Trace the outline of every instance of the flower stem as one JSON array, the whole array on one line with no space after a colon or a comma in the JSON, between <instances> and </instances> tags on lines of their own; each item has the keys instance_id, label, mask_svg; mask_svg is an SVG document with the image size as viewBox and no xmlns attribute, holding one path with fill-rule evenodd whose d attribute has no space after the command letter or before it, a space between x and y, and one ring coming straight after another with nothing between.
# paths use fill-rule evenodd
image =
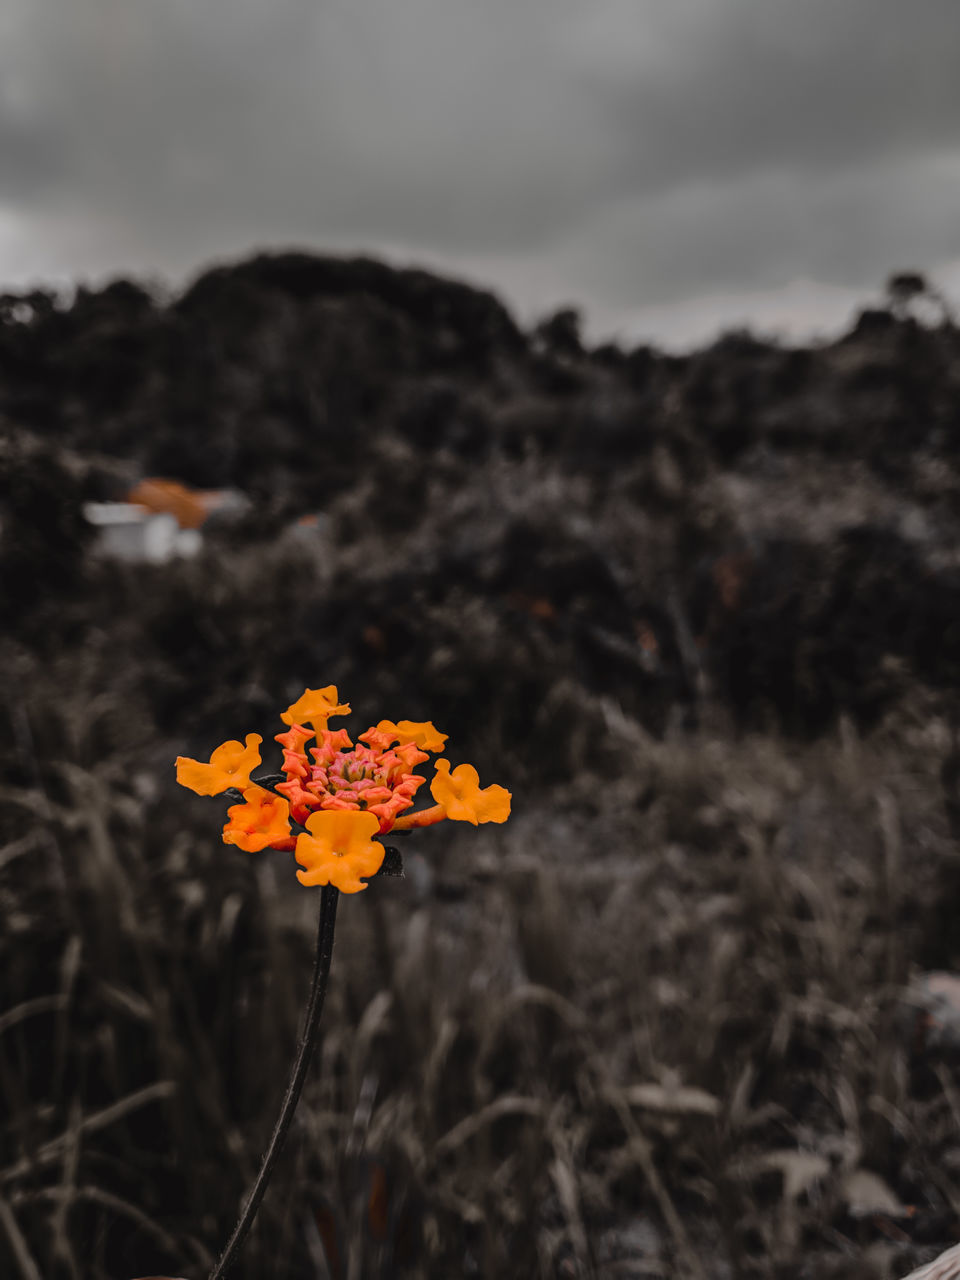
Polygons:
<instances>
[{"instance_id":1,"label":"flower stem","mask_svg":"<svg viewBox=\"0 0 960 1280\"><path fill-rule=\"evenodd\" d=\"M339 892L334 886L323 886L321 893L317 946L313 980L302 1033L288 1084L273 1132L254 1185L244 1205L238 1222L218 1262L209 1276L209 1280L221 1280L233 1263L250 1229L271 1177L282 1148L299 1099L317 1038L331 960Z\"/></svg>"}]
</instances>

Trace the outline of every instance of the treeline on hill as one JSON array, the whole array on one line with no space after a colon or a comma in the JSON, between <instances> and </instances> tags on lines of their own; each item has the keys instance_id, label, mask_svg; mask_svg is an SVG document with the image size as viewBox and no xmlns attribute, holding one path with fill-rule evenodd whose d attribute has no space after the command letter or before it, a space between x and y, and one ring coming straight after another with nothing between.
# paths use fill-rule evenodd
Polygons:
<instances>
[{"instance_id":1,"label":"treeline on hill","mask_svg":"<svg viewBox=\"0 0 960 1280\"><path fill-rule=\"evenodd\" d=\"M0 419L3 423L0 573L10 631L48 649L81 642L91 627L128 625L142 612L134 649L151 668L156 713L176 722L193 705L208 715L211 670L230 688L274 688L278 675L333 670L362 685L372 670L408 690L438 683L456 715L482 719L495 701L514 742L539 718L549 743L570 682L616 702L657 733L674 717L695 721L706 690L730 707L740 723L778 723L791 733L820 733L846 711L869 726L915 681L948 691L960 677L960 569L955 558L960 427L960 333L950 322L922 326L894 289L891 308L866 312L845 338L820 348L790 349L736 333L689 357L582 345L575 312L560 312L527 335L492 295L415 270L396 270L376 262L284 254L209 270L181 296L166 301L125 280L63 302L41 292L0 298ZM211 538L199 564L121 572L91 563L81 502L119 496L141 475L167 475L199 487L237 486L254 500L251 512ZM292 522L310 512L321 517L316 540L292 538ZM206 589L211 555L218 563L216 591ZM457 654L438 672L427 657Z\"/></svg>"}]
</instances>

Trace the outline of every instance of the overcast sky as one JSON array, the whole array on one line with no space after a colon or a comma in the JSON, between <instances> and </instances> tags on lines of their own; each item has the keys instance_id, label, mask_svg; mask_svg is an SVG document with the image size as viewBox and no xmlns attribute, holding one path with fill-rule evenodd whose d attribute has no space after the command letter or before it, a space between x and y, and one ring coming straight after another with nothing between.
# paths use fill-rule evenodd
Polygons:
<instances>
[{"instance_id":1,"label":"overcast sky","mask_svg":"<svg viewBox=\"0 0 960 1280\"><path fill-rule=\"evenodd\" d=\"M960 297L960 2L949 0L4 0L0 7L0 288L138 272L177 285L211 261L283 245L382 253L392 261L433 266L495 288L523 320L567 301L581 305L591 332L683 344L743 320L788 334L835 328L878 292L893 269L917 268Z\"/></svg>"}]
</instances>

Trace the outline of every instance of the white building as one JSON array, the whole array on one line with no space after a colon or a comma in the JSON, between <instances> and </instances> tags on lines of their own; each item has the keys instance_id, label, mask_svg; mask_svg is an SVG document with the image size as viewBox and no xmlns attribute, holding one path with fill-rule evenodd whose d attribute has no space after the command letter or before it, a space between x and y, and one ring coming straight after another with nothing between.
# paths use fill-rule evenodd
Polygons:
<instances>
[{"instance_id":1,"label":"white building","mask_svg":"<svg viewBox=\"0 0 960 1280\"><path fill-rule=\"evenodd\" d=\"M166 512L153 512L136 503L90 502L84 505L84 516L99 532L93 549L99 554L132 563L164 563L175 557L195 555L203 543L200 529L181 529L176 517Z\"/></svg>"}]
</instances>

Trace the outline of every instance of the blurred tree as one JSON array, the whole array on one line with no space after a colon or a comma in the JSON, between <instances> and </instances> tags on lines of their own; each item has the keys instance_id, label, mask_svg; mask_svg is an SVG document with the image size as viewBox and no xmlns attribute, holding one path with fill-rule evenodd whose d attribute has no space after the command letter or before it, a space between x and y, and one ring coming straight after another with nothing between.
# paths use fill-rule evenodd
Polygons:
<instances>
[{"instance_id":1,"label":"blurred tree","mask_svg":"<svg viewBox=\"0 0 960 1280\"><path fill-rule=\"evenodd\" d=\"M886 293L889 310L898 320L915 319L922 320L928 318L934 322L952 323L952 313L948 303L942 292L932 285L922 273L914 271L902 271L890 275L886 285Z\"/></svg>"}]
</instances>

